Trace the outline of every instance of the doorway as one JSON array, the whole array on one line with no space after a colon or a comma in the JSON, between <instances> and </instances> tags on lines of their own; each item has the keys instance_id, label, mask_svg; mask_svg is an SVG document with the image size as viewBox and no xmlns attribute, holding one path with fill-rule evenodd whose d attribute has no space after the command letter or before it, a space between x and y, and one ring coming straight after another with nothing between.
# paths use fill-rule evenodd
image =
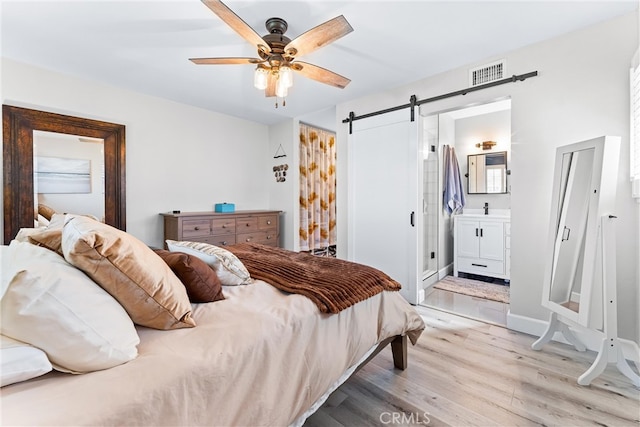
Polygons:
<instances>
[{"instance_id":1,"label":"doorway","mask_svg":"<svg viewBox=\"0 0 640 427\"><path fill-rule=\"evenodd\" d=\"M422 117L423 150L427 150L423 169L424 249L422 291L421 305L505 326L509 306L508 300L509 282L502 277L497 279L489 276L460 273L454 276L454 216L446 213L443 208L443 149L445 145L454 148L464 190L466 202L463 210L464 214L483 213L485 202L489 205L491 213L510 215L510 186L507 163L507 188L504 194L469 194L467 172L467 156L488 152L482 149L482 142L487 141L497 142L491 152L505 151L509 162L511 151L511 103L509 99L467 107ZM427 215L436 196L435 220ZM509 247L511 241L504 241ZM508 256L505 265L509 263ZM431 232L435 227L436 233Z\"/></svg>"}]
</instances>

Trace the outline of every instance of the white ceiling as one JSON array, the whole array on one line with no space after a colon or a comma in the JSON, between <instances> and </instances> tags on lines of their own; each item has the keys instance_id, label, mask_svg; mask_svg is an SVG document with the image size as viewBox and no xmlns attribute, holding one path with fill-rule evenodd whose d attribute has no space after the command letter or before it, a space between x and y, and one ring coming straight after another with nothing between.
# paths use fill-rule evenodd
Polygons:
<instances>
[{"instance_id":1,"label":"white ceiling","mask_svg":"<svg viewBox=\"0 0 640 427\"><path fill-rule=\"evenodd\" d=\"M475 62L636 10L639 0L535 1L516 0L488 1L331 1L225 1L229 7L260 34L265 35L264 21L273 15L285 19L290 25L286 35L292 38L342 13L354 28L353 32L333 43L299 59L332 70L353 80L346 89L338 89L296 75L284 107L274 108L274 99L253 88L253 67L249 65L196 65L187 60L191 57L256 56L254 48L225 24L198 0L82 1L56 1L2 0L0 4L2 47L2 56L15 60L266 124L325 110L339 103L409 83L457 67Z\"/></svg>"}]
</instances>

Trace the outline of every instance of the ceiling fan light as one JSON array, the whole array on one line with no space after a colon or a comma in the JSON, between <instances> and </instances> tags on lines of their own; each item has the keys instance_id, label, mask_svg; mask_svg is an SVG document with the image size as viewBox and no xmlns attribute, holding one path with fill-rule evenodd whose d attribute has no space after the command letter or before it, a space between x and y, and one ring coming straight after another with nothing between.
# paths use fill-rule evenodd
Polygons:
<instances>
[{"instance_id":1,"label":"ceiling fan light","mask_svg":"<svg viewBox=\"0 0 640 427\"><path fill-rule=\"evenodd\" d=\"M293 73L291 69L288 65L282 65L279 70L279 80L282 80L284 85L285 84L287 88L292 87L293 83Z\"/></svg>"},{"instance_id":2,"label":"ceiling fan light","mask_svg":"<svg viewBox=\"0 0 640 427\"><path fill-rule=\"evenodd\" d=\"M254 87L260 90L264 90L267 88L268 72L265 68L259 66L255 69L254 76Z\"/></svg>"},{"instance_id":3,"label":"ceiling fan light","mask_svg":"<svg viewBox=\"0 0 640 427\"><path fill-rule=\"evenodd\" d=\"M276 88L275 93L277 97L283 98L287 96L288 92L288 88L285 81L280 77L277 81L276 84Z\"/></svg>"}]
</instances>

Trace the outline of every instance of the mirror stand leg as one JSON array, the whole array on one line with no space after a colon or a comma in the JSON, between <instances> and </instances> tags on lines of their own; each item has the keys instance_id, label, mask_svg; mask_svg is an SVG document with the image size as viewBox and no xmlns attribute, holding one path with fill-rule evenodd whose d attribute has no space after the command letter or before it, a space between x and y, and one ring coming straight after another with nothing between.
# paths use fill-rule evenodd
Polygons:
<instances>
[{"instance_id":1,"label":"mirror stand leg","mask_svg":"<svg viewBox=\"0 0 640 427\"><path fill-rule=\"evenodd\" d=\"M552 312L546 329L542 336L531 345L532 349L537 351L542 349L543 345L549 342L558 328L558 321L556 313Z\"/></svg>"},{"instance_id":2,"label":"mirror stand leg","mask_svg":"<svg viewBox=\"0 0 640 427\"><path fill-rule=\"evenodd\" d=\"M592 380L601 374L610 363L615 363L619 371L624 375L631 380L635 387L640 388L640 376L633 371L624 357L618 338L603 338L599 352L595 360L589 369L577 379L578 384L586 386L590 384Z\"/></svg>"},{"instance_id":3,"label":"mirror stand leg","mask_svg":"<svg viewBox=\"0 0 640 427\"><path fill-rule=\"evenodd\" d=\"M578 351L582 352L586 350L586 346L575 336L568 326L559 320L556 313L552 311L547 328L542 336L532 344L531 348L534 350L541 350L542 346L547 343L552 339L555 332L561 332L567 342L573 345Z\"/></svg>"},{"instance_id":4,"label":"mirror stand leg","mask_svg":"<svg viewBox=\"0 0 640 427\"><path fill-rule=\"evenodd\" d=\"M586 351L586 347L574 334L565 323L559 323L559 328L566 340L575 347L577 351L582 352Z\"/></svg>"}]
</instances>

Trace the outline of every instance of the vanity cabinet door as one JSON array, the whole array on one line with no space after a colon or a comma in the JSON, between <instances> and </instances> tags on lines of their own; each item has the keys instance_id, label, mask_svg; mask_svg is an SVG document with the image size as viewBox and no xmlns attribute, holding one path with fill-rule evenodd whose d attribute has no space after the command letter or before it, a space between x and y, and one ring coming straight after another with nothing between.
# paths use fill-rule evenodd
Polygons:
<instances>
[{"instance_id":1,"label":"vanity cabinet door","mask_svg":"<svg viewBox=\"0 0 640 427\"><path fill-rule=\"evenodd\" d=\"M502 222L486 222L480 221L479 224L480 235L479 242L479 254L480 258L500 261L504 261L504 227Z\"/></svg>"},{"instance_id":2,"label":"vanity cabinet door","mask_svg":"<svg viewBox=\"0 0 640 427\"><path fill-rule=\"evenodd\" d=\"M479 221L458 220L456 227L456 234L457 254L459 257L478 258L479 256L480 243L479 234Z\"/></svg>"}]
</instances>

